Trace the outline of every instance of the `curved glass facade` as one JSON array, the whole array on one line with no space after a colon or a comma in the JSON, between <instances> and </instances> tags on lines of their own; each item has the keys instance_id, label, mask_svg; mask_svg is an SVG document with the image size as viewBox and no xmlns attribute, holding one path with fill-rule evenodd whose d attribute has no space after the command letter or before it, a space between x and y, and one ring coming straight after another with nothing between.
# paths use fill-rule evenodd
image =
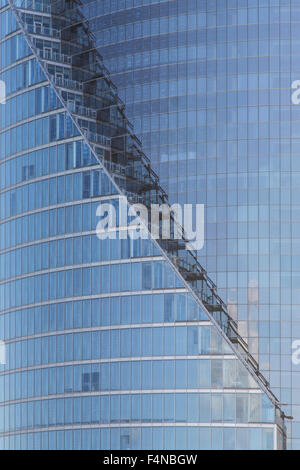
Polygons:
<instances>
[{"instance_id":1,"label":"curved glass facade","mask_svg":"<svg viewBox=\"0 0 300 470\"><path fill-rule=\"evenodd\" d=\"M206 26L192 22L205 16L203 3L163 2L152 6L120 2L118 14L113 12L114 2L51 2L1 2L0 7L0 78L6 85L6 103L0 106L0 337L5 346L7 356L0 367L0 449L271 449L284 447L283 426L277 403L260 378L251 372L222 330L215 323L207 306L196 301L187 285L156 243L148 239L98 239L96 233L98 204L110 202L118 208L120 193L100 159L108 153L121 154L117 121L119 108L102 104L100 114L99 103L117 95L113 84L83 90L81 76L90 73L97 58L81 51L89 46L86 30L92 32L108 67L126 100L138 131L154 131L142 134L145 150L159 166L163 182L168 171L170 196L177 197L177 171L189 178L189 202L196 202L199 193L191 191L193 182L199 181L195 168L201 173L206 157L206 148L195 127L191 131L179 120L194 119L194 111L181 109L179 87L174 97L170 91L174 82L164 80L165 66L152 63L153 72L138 70L138 63L125 59L120 45L108 45L108 30L110 42L135 40L128 35L142 34L145 39L129 44L126 52L144 46L145 62L160 49L155 36L180 38L171 20L175 14L177 27L189 7L191 31ZM194 87L204 83L197 66L191 74L185 56L182 68ZM131 84L121 66L121 55L131 69L135 90L124 87ZM182 50L177 42L176 68L179 75ZM210 110L216 115L216 92L212 88ZM88 25L78 21L78 8L81 15L93 18ZM150 111L152 118L143 117L136 107ZM151 35L151 53L146 51L146 37ZM215 196L216 186L210 192L203 191L199 196ZM191 99L200 110L203 97L199 89L199 102ZM177 87L186 86L182 76L173 75L179 79ZM187 103L186 90L182 89L182 104ZM212 250L211 239L209 235L205 250ZM214 225L213 219L207 225L209 232ZM208 217L215 212L209 206ZM74 120L74 110L81 115ZM108 58L111 52L115 64ZM113 142L108 151L108 139ZM167 59L162 51L161 60Z\"/></svg>"}]
</instances>

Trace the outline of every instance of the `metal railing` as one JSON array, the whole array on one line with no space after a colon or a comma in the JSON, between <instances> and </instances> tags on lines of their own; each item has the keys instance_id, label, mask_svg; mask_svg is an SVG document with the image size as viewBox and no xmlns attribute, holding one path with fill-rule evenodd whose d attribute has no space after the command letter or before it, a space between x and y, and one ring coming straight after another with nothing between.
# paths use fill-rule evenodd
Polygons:
<instances>
[{"instance_id":1,"label":"metal railing","mask_svg":"<svg viewBox=\"0 0 300 470\"><path fill-rule=\"evenodd\" d=\"M70 55L58 53L49 49L46 50L38 49L38 53L40 58L44 60L47 60L59 63L68 64L66 65L71 65L72 61L72 59Z\"/></svg>"},{"instance_id":2,"label":"metal railing","mask_svg":"<svg viewBox=\"0 0 300 470\"><path fill-rule=\"evenodd\" d=\"M84 128L83 133L87 140L91 141L92 143L102 145L100 146L105 146L110 148L110 139L109 139L105 136L99 134L95 132L93 132L85 129Z\"/></svg>"},{"instance_id":3,"label":"metal railing","mask_svg":"<svg viewBox=\"0 0 300 470\"><path fill-rule=\"evenodd\" d=\"M60 38L60 31L56 29L47 26L34 24L25 23L26 25L26 29L29 34L33 34L50 37L53 39L53 38L58 39Z\"/></svg>"},{"instance_id":4,"label":"metal railing","mask_svg":"<svg viewBox=\"0 0 300 470\"><path fill-rule=\"evenodd\" d=\"M62 88L69 89L76 91L81 91L83 90L83 86L81 82L67 78L55 76L52 76L52 78L56 85Z\"/></svg>"}]
</instances>

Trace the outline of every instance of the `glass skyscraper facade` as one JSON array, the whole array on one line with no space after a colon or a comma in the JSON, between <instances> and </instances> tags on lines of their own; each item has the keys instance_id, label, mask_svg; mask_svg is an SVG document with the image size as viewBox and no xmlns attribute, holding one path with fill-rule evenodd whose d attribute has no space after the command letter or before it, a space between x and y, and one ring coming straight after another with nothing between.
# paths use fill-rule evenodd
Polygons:
<instances>
[{"instance_id":1,"label":"glass skyscraper facade","mask_svg":"<svg viewBox=\"0 0 300 470\"><path fill-rule=\"evenodd\" d=\"M46 1L0 1L0 78L6 87L6 102L0 106L0 338L5 343L6 357L0 369L0 449L71 449L269 449L285 447L284 426L277 398L289 404L283 408L296 419L288 428L289 447L298 448L297 367L292 364L292 341L298 337L297 308L297 213L297 107L291 105L291 83L297 79L297 29L300 12L296 2L243 0L215 1ZM112 202L117 208L122 194L133 202L161 202L164 189L172 202L206 204L206 239L198 258L215 282L219 293L190 253L149 239L97 239L96 234L98 204ZM256 360L272 388L258 371ZM251 357L242 338L248 341ZM236 334L235 321L242 336Z\"/></svg>"},{"instance_id":2,"label":"glass skyscraper facade","mask_svg":"<svg viewBox=\"0 0 300 470\"><path fill-rule=\"evenodd\" d=\"M258 361L274 392L286 406L282 407L295 418L288 426L289 447L300 448L299 365L292 363L292 344L299 339L299 113L299 107L292 103L292 83L300 77L299 44L300 5L297 0L179 0L166 2L135 1L111 2L108 8L94 2L86 3L85 10L97 39L97 44L125 103L128 115L172 202L204 203L206 208L206 232L205 245L198 257L217 285L219 294L227 304L231 316L238 321L239 331L248 342L250 351Z\"/></svg>"}]
</instances>

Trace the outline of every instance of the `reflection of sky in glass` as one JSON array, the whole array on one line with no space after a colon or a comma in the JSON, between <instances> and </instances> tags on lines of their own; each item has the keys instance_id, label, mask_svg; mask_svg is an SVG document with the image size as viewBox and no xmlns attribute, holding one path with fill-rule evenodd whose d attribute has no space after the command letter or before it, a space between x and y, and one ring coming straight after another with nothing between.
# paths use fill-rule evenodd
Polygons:
<instances>
[{"instance_id":1,"label":"reflection of sky in glass","mask_svg":"<svg viewBox=\"0 0 300 470\"><path fill-rule=\"evenodd\" d=\"M18 400L7 409L16 419L16 424L4 419L5 432L34 427L38 432L4 438L5 444L14 446L20 438L21 447L84 447L102 445L106 448L114 447L177 448L199 446L214 448L272 448L273 430L266 427L274 418L273 408L238 362L229 356L228 347L209 325L191 326L173 322L207 319L181 289L182 285L151 245L141 242L134 246L110 242L99 248L90 233L95 225L96 201L110 185L100 174L90 153L80 140L74 145L75 129L49 86L42 85L44 78L33 58L16 65L15 61L27 55L26 46L16 48L10 37L10 54L0 54L0 68L9 67L4 73L9 94L22 91L8 103L10 110L1 122L7 129L1 134L0 149L4 149L5 171L1 171L1 189L7 194L1 200L1 254L5 268L1 275L0 307L7 310L0 320L12 350L0 382L6 385L8 374L17 385L5 388L5 400ZM290 374L282 375L286 389L280 390L279 359L281 327L285 329L286 372L290 370L290 325L284 325L290 310L286 289L290 289L292 267L289 263L292 244L291 220L296 220L297 212L297 139L290 141L289 118L297 119L297 111L290 107L290 67L287 63L289 32L285 27L286 8L234 8L237 4L220 2L216 13L214 1L204 5L174 0L169 2L118 5L101 2L83 2L85 15L98 20L90 22L101 52L126 104L126 109L173 202L206 204L206 244L200 255L203 264L216 280L222 299L227 299L232 316L239 321L241 333L248 338L251 351L259 357L261 366L270 376L275 393L290 403ZM264 22L270 21L270 38L278 37L275 13L282 15L281 42L268 38ZM40 427L74 425L72 432L40 431ZM263 423L261 427L226 427L225 423L250 423ZM293 253L297 254L297 225L293 222ZM4 20L0 35L10 33L12 22ZM154 274L162 272L163 286L158 286ZM291 186L296 213L290 214ZM167 432L159 424L162 417L169 425ZM132 421L137 428L128 430L124 424ZM96 429L79 429L92 422ZM14 245L29 244L17 251ZM222 394L222 387L229 389L231 393ZM110 423L123 425L109 429ZM204 426L212 422L220 427ZM188 426L198 421L202 426ZM200 387L204 393L194 393Z\"/></svg>"}]
</instances>

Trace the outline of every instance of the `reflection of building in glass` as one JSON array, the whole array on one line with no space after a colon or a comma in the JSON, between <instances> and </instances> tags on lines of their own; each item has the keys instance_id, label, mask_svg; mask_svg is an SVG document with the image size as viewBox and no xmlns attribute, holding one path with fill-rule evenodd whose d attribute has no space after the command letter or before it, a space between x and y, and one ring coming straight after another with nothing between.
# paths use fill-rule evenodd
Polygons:
<instances>
[{"instance_id":1,"label":"reflection of building in glass","mask_svg":"<svg viewBox=\"0 0 300 470\"><path fill-rule=\"evenodd\" d=\"M235 302L240 334L246 336L252 355L258 354L259 364L280 402L289 404L283 409L295 419L288 423L289 446L300 449L300 392L299 370L292 362L292 343L300 339L299 318L299 267L300 263L299 196L300 145L299 134L299 39L300 6L298 1L284 2L233 0L212 0L200 2L175 0L166 2L135 2L134 7L112 6L106 11L89 3L86 12L100 51L126 105L126 110L160 179L172 202L195 202L204 204L207 217L205 247L200 253L201 262L217 285L220 296L224 299ZM258 302L253 304L248 298L249 283L253 280L258 282ZM235 288L236 298L231 294Z\"/></svg>"},{"instance_id":2,"label":"reflection of building in glass","mask_svg":"<svg viewBox=\"0 0 300 470\"><path fill-rule=\"evenodd\" d=\"M149 240L98 240L95 234L97 207L101 201L112 202L117 208L122 190L131 202L162 202L166 197L144 151L148 149L155 165L160 151L143 135L144 148L134 132L151 130L161 147L161 155L172 157L169 163L160 168L161 181L168 182L171 198L190 181L191 202L195 202L197 165L202 183L203 147L195 142L195 131L188 131L185 124L196 119L185 111L202 102L179 98L199 86L200 96L204 81L185 82L181 74L195 76L194 66L181 67L183 35L177 30L188 7L176 1L143 6L118 13L119 25L105 37L103 52L113 73L117 72L106 45L123 37L119 52L114 52L116 66L126 46L128 55L135 49L127 41L137 34L145 36L143 55L136 60L137 73L127 80L128 87L137 87L127 93L119 82L120 88L128 103L128 112L134 115L130 96L137 100L137 110L146 114L132 126L126 117L127 111L95 45L106 23L113 24L111 6L104 12L102 2L55 2L11 2L1 1L1 39L8 54L0 54L0 76L8 85L5 112L1 109L0 158L1 206L0 235L0 329L8 346L8 361L0 370L0 386L4 393L0 407L0 448L44 448L199 449L268 449L284 447L282 416L277 402L253 357L249 353L215 287L192 253L182 249L182 243L155 243ZM153 52L153 85L153 109L143 102L150 99L147 74L138 68L146 66L151 48L160 49L164 43L179 72L175 84L169 81L169 73L163 66L158 76L157 66L168 58ZM212 205L218 172L213 162L205 190ZM212 207L208 226L208 249L217 248L212 240L217 213ZM238 306L239 294L247 295L247 283L242 275L243 284L231 303ZM245 311L238 307L234 317L246 321ZM201 30L204 11L196 17ZM176 115L166 119L171 106ZM213 111L216 105L212 99L208 107ZM177 183L177 169L184 178ZM191 146L184 144L187 138L194 142ZM198 47L200 56L205 52L203 46ZM217 188L225 187L221 177ZM220 263L224 267L224 258L220 251ZM161 33L161 44L154 38ZM178 155L184 156L176 167ZM159 124L155 118L161 112Z\"/></svg>"}]
</instances>

